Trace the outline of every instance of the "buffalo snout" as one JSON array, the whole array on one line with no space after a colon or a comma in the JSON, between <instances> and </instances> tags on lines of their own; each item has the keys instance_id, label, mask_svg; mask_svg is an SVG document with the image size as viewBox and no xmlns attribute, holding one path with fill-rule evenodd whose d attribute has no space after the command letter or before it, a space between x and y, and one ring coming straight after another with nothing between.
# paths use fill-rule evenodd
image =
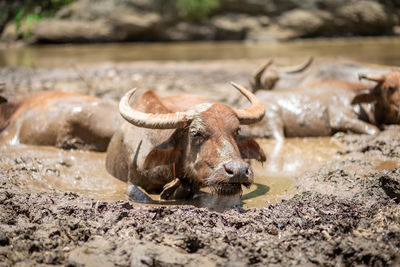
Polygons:
<instances>
[{"instance_id":1,"label":"buffalo snout","mask_svg":"<svg viewBox=\"0 0 400 267\"><path fill-rule=\"evenodd\" d=\"M228 175L228 183L251 184L253 180L253 173L249 167L248 164L241 161L232 161L225 164L224 163L224 167L227 177Z\"/></svg>"}]
</instances>

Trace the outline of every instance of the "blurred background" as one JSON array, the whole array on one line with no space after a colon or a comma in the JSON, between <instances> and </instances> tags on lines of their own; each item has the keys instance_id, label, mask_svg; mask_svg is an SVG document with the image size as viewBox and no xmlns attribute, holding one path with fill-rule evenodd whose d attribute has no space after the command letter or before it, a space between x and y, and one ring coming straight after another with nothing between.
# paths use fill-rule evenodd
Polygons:
<instances>
[{"instance_id":1,"label":"blurred background","mask_svg":"<svg viewBox=\"0 0 400 267\"><path fill-rule=\"evenodd\" d=\"M21 40L30 43L67 43L153 41L243 40L285 40L297 38L322 37L395 35L399 33L400 0L203 0L0 0L0 23L1 41L6 42Z\"/></svg>"},{"instance_id":2,"label":"blurred background","mask_svg":"<svg viewBox=\"0 0 400 267\"><path fill-rule=\"evenodd\" d=\"M10 94L18 94L27 91L60 89L102 95L135 86L160 90L201 91L206 86L219 92L233 78L245 85L253 72L270 57L276 58L278 64L285 65L299 64L311 56L318 60L323 59L335 60L339 58L377 64L400 66L400 0L0 0L0 82L6 83L6 91ZM119 92L111 97L118 99ZM103 94L99 93L99 88L104 90Z\"/></svg>"},{"instance_id":3,"label":"blurred background","mask_svg":"<svg viewBox=\"0 0 400 267\"><path fill-rule=\"evenodd\" d=\"M48 57L54 65L65 64L65 59L89 62L144 60L180 60L257 58L271 56L280 57L329 55L341 53L360 59L360 53L367 58L363 60L378 63L397 64L399 55L397 51L398 43L396 36L400 35L400 0L227 0L0 0L0 66L27 66L49 64ZM64 44L95 44L107 44L109 45L67 46ZM370 39L374 36L390 36L390 40ZM353 39L369 36L361 41ZM293 45L287 43L294 40L298 42ZM350 38L354 41L343 43ZM365 45L371 46L365 51Z\"/></svg>"}]
</instances>

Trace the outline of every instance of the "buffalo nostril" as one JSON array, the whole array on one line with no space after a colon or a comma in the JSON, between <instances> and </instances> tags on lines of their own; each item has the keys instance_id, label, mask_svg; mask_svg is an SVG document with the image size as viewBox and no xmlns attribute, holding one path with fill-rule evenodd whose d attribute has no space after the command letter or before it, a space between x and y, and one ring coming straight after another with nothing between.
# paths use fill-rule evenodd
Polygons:
<instances>
[{"instance_id":1,"label":"buffalo nostril","mask_svg":"<svg viewBox=\"0 0 400 267\"><path fill-rule=\"evenodd\" d=\"M251 176L251 170L246 165L241 162L238 162L234 161L226 164L224 166L227 176L228 175L232 177L241 177L243 178Z\"/></svg>"},{"instance_id":2,"label":"buffalo nostril","mask_svg":"<svg viewBox=\"0 0 400 267\"><path fill-rule=\"evenodd\" d=\"M225 170L227 174L232 175L234 174L234 171L229 167L231 166L224 165Z\"/></svg>"}]
</instances>

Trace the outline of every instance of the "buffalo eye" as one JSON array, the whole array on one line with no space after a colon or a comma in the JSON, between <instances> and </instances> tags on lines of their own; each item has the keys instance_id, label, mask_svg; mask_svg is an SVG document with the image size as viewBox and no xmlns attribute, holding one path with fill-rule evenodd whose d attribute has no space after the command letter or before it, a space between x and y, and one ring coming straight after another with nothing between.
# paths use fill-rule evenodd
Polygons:
<instances>
[{"instance_id":1,"label":"buffalo eye","mask_svg":"<svg viewBox=\"0 0 400 267\"><path fill-rule=\"evenodd\" d=\"M198 133L194 133L193 136L195 138L202 138L203 136L201 133L197 132Z\"/></svg>"},{"instance_id":2,"label":"buffalo eye","mask_svg":"<svg viewBox=\"0 0 400 267\"><path fill-rule=\"evenodd\" d=\"M191 139L197 144L198 144L202 143L205 139L205 136L200 132L193 132L189 135L191 135Z\"/></svg>"}]
</instances>

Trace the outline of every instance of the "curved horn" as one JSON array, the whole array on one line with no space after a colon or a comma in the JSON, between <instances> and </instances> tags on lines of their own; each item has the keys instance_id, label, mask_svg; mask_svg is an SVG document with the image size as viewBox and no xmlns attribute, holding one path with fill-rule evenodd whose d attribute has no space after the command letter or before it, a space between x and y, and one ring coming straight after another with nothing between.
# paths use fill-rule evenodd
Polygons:
<instances>
[{"instance_id":1,"label":"curved horn","mask_svg":"<svg viewBox=\"0 0 400 267\"><path fill-rule=\"evenodd\" d=\"M234 111L238 117L241 124L251 124L259 121L264 117L265 113L265 108L261 101L252 93L250 91L243 87L232 82L231 81L231 85L235 87L238 90L250 101L251 105L251 106L245 109L234 109Z\"/></svg>"},{"instance_id":2,"label":"curved horn","mask_svg":"<svg viewBox=\"0 0 400 267\"><path fill-rule=\"evenodd\" d=\"M119 105L119 110L121 115L125 120L134 125L140 127L154 129L174 129L179 127L183 127L188 122L186 113L182 112L159 114L146 113L138 111L133 108L129 105L129 101L136 91L136 88L126 93L121 99Z\"/></svg>"},{"instance_id":3,"label":"curved horn","mask_svg":"<svg viewBox=\"0 0 400 267\"><path fill-rule=\"evenodd\" d=\"M285 67L280 67L279 70L286 73L290 74L291 73L296 73L301 72L308 68L312 63L314 59L311 55L305 62L300 64L301 65Z\"/></svg>"},{"instance_id":4,"label":"curved horn","mask_svg":"<svg viewBox=\"0 0 400 267\"><path fill-rule=\"evenodd\" d=\"M273 63L273 59L271 57L265 64L259 68L250 81L250 83L252 90L253 93L259 90L260 89L264 89L261 87L263 87L261 79L263 74L268 67Z\"/></svg>"},{"instance_id":5,"label":"curved horn","mask_svg":"<svg viewBox=\"0 0 400 267\"><path fill-rule=\"evenodd\" d=\"M376 82L383 82L385 78L384 79L384 75L365 74L359 73L358 76L359 80L365 79L368 80Z\"/></svg>"},{"instance_id":6,"label":"curved horn","mask_svg":"<svg viewBox=\"0 0 400 267\"><path fill-rule=\"evenodd\" d=\"M254 78L256 81L260 81L261 77L267 68L272 64L273 64L273 60L272 58L268 60L265 64L260 67L260 69L258 69L254 76Z\"/></svg>"}]
</instances>

